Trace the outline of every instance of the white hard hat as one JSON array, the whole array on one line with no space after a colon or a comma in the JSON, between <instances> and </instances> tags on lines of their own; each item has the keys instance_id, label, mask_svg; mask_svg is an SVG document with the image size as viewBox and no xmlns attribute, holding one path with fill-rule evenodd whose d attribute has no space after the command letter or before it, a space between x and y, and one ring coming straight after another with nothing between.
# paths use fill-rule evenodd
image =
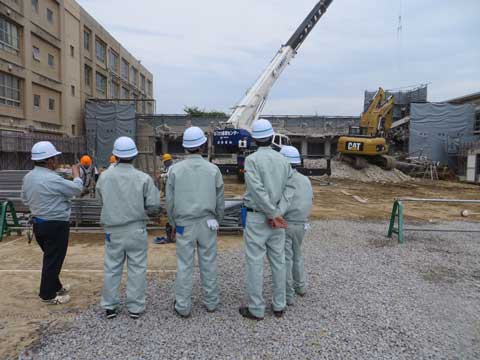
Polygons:
<instances>
[{"instance_id":1,"label":"white hard hat","mask_svg":"<svg viewBox=\"0 0 480 360\"><path fill-rule=\"evenodd\" d=\"M252 137L255 139L259 139L268 138L274 135L274 131L270 121L269 121L265 119L259 119L253 123L252 132Z\"/></svg>"},{"instance_id":2,"label":"white hard hat","mask_svg":"<svg viewBox=\"0 0 480 360\"><path fill-rule=\"evenodd\" d=\"M187 149L191 149L198 148L208 141L202 129L198 127L194 126L193 126L186 129L183 135L183 147Z\"/></svg>"},{"instance_id":3,"label":"white hard hat","mask_svg":"<svg viewBox=\"0 0 480 360\"><path fill-rule=\"evenodd\" d=\"M292 164L297 164L295 165L301 164L301 157L299 152L296 147L290 146L283 146L280 151L281 154L286 157L288 161Z\"/></svg>"},{"instance_id":4,"label":"white hard hat","mask_svg":"<svg viewBox=\"0 0 480 360\"><path fill-rule=\"evenodd\" d=\"M42 141L34 144L31 151L31 160L36 161L41 161L61 154L50 141Z\"/></svg>"},{"instance_id":5,"label":"white hard hat","mask_svg":"<svg viewBox=\"0 0 480 360\"><path fill-rule=\"evenodd\" d=\"M118 138L117 138L114 143L114 147L112 153L117 157L121 159L129 159L133 158L138 155L138 151L135 142L129 137L123 136Z\"/></svg>"}]
</instances>

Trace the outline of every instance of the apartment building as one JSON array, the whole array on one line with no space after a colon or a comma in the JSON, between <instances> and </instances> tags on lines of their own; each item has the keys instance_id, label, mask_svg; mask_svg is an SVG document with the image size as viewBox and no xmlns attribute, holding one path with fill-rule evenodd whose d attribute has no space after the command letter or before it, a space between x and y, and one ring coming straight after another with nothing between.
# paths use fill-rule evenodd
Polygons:
<instances>
[{"instance_id":1,"label":"apartment building","mask_svg":"<svg viewBox=\"0 0 480 360\"><path fill-rule=\"evenodd\" d=\"M0 0L0 130L9 131L16 131L74 136L84 135L83 109L86 100L91 98L110 99L153 99L153 75L91 16L73 0ZM154 102L137 101L137 111L143 113L154 113Z\"/></svg>"}]
</instances>

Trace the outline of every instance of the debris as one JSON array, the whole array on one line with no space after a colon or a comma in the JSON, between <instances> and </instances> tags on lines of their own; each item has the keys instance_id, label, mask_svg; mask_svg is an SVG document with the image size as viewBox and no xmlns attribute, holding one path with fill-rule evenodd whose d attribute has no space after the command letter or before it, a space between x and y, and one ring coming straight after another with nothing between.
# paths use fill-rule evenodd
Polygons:
<instances>
[{"instance_id":1,"label":"debris","mask_svg":"<svg viewBox=\"0 0 480 360\"><path fill-rule=\"evenodd\" d=\"M360 196L355 195L353 196L352 196L355 200L361 203L366 204L368 201L368 199L359 197Z\"/></svg>"},{"instance_id":2,"label":"debris","mask_svg":"<svg viewBox=\"0 0 480 360\"><path fill-rule=\"evenodd\" d=\"M396 183L400 183L404 182L413 181L414 179L397 169L389 170L385 170L375 165L368 163L364 169L358 170L343 162L335 160L331 160L331 174L330 178L335 179L343 179L352 180L358 182ZM319 168L326 167L326 159L305 159L305 166L313 168ZM324 179L326 177L320 177L320 179Z\"/></svg>"},{"instance_id":3,"label":"debris","mask_svg":"<svg viewBox=\"0 0 480 360\"><path fill-rule=\"evenodd\" d=\"M353 195L345 190L341 190L341 193L347 196L351 196Z\"/></svg>"}]
</instances>

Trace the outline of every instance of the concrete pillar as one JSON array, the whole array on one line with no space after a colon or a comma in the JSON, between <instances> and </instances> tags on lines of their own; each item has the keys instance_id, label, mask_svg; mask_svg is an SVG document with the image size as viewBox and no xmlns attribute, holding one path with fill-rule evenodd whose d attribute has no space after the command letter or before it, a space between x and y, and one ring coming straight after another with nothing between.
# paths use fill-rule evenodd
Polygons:
<instances>
[{"instance_id":1,"label":"concrete pillar","mask_svg":"<svg viewBox=\"0 0 480 360\"><path fill-rule=\"evenodd\" d=\"M308 144L307 139L303 139L301 143L301 155L304 156L308 155Z\"/></svg>"},{"instance_id":2,"label":"concrete pillar","mask_svg":"<svg viewBox=\"0 0 480 360\"><path fill-rule=\"evenodd\" d=\"M162 154L164 154L168 152L168 141L166 136L163 136L161 142L162 140L162 150L161 148Z\"/></svg>"},{"instance_id":3,"label":"concrete pillar","mask_svg":"<svg viewBox=\"0 0 480 360\"><path fill-rule=\"evenodd\" d=\"M327 138L324 143L324 155L328 157L332 156L331 155L331 140Z\"/></svg>"}]
</instances>

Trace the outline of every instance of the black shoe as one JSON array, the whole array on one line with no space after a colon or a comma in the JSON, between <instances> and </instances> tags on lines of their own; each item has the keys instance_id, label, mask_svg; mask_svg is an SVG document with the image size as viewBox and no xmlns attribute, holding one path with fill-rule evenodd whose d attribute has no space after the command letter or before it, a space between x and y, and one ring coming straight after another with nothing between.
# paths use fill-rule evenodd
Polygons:
<instances>
[{"instance_id":1,"label":"black shoe","mask_svg":"<svg viewBox=\"0 0 480 360\"><path fill-rule=\"evenodd\" d=\"M130 318L134 319L138 319L140 317L140 313L130 312L129 310L129 314Z\"/></svg>"},{"instance_id":2,"label":"black shoe","mask_svg":"<svg viewBox=\"0 0 480 360\"><path fill-rule=\"evenodd\" d=\"M249 307L240 307L239 309L239 313L245 318L253 320L260 321L264 319L263 317L258 317L252 314L248 308Z\"/></svg>"},{"instance_id":3,"label":"black shoe","mask_svg":"<svg viewBox=\"0 0 480 360\"><path fill-rule=\"evenodd\" d=\"M285 310L283 310L277 311L273 310L274 316L277 318L282 318L285 312Z\"/></svg>"},{"instance_id":4,"label":"black shoe","mask_svg":"<svg viewBox=\"0 0 480 360\"><path fill-rule=\"evenodd\" d=\"M190 313L186 315L184 315L177 311L176 306L176 299L174 302L174 310L177 316L178 316L184 319L189 318L191 315L191 313Z\"/></svg>"},{"instance_id":5,"label":"black shoe","mask_svg":"<svg viewBox=\"0 0 480 360\"><path fill-rule=\"evenodd\" d=\"M116 309L107 309L106 312L106 318L108 319L112 319L116 317L117 317L118 313Z\"/></svg>"}]
</instances>

